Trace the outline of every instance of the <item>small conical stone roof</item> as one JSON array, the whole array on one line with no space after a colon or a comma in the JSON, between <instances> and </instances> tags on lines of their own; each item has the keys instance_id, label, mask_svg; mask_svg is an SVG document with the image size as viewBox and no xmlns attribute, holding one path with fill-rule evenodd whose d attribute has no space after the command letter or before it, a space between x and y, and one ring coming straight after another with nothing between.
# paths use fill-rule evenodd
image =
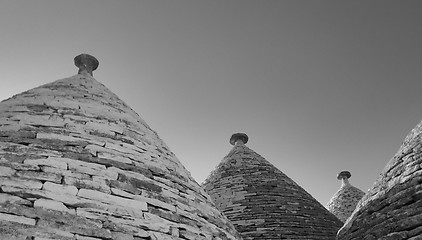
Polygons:
<instances>
[{"instance_id":1,"label":"small conical stone roof","mask_svg":"<svg viewBox=\"0 0 422 240\"><path fill-rule=\"evenodd\" d=\"M243 238L248 240L281 239L335 239L336 234L342 223L314 198L291 179L260 155L244 145L248 138L243 134L234 134L231 139L231 143L236 144L233 148L204 182L203 185L205 189L211 196L218 209L223 212L234 225Z\"/></svg>"},{"instance_id":2,"label":"small conical stone roof","mask_svg":"<svg viewBox=\"0 0 422 240\"><path fill-rule=\"evenodd\" d=\"M361 190L351 185L348 180L351 176L350 172L346 171L343 171L338 174L337 179L341 181L341 185L340 189L336 192L330 200L327 205L327 209L333 214L340 220L344 222L350 217L360 199L366 194Z\"/></svg>"},{"instance_id":3,"label":"small conical stone roof","mask_svg":"<svg viewBox=\"0 0 422 240\"><path fill-rule=\"evenodd\" d=\"M342 240L359 239L412 239L410 240L422 239L422 131L422 121L410 132L403 142L399 150L389 162L381 173L371 189L365 195L358 204L354 212L339 232L338 239Z\"/></svg>"},{"instance_id":4,"label":"small conical stone roof","mask_svg":"<svg viewBox=\"0 0 422 240\"><path fill-rule=\"evenodd\" d=\"M96 59L88 55L81 55L75 58L75 63L79 68L79 74L38 87L14 96L0 103L0 239L8 240L23 239L97 240L220 239L241 239L232 224L213 206L211 199L192 178L190 174L154 131L128 106L107 88L92 77L92 72L99 65Z\"/></svg>"}]
</instances>

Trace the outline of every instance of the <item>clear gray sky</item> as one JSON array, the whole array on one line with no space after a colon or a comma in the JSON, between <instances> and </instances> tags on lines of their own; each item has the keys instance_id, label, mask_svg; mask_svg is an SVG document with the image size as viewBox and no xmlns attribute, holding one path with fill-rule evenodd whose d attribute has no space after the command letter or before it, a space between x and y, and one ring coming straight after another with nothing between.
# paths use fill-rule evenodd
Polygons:
<instances>
[{"instance_id":1,"label":"clear gray sky","mask_svg":"<svg viewBox=\"0 0 422 240\"><path fill-rule=\"evenodd\" d=\"M4 99L33 87L77 74L77 69L73 64L73 57L81 53L89 53L98 58L101 64L93 76L108 87L135 110L162 138L200 184L230 150L229 137L233 132L246 132L250 138L248 146L263 156L309 192L324 205L339 187L336 175L341 170L352 171L351 183L363 190L370 188L378 175L397 150L405 136L422 118L422 1L305 1L299 0L285 1L211 0L207 1L185 0L112 1L106 0L69 1L61 0L0 0L0 61L1 77L0 98Z\"/></svg>"}]
</instances>

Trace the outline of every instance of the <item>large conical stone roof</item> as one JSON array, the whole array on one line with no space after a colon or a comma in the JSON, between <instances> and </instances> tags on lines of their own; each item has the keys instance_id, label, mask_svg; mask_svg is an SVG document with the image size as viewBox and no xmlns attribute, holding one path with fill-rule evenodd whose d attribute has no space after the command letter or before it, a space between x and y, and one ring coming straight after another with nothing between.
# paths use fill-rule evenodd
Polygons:
<instances>
[{"instance_id":1,"label":"large conical stone roof","mask_svg":"<svg viewBox=\"0 0 422 240\"><path fill-rule=\"evenodd\" d=\"M327 205L327 209L333 214L340 220L344 222L350 217L360 199L366 194L361 190L351 185L348 180L351 176L350 172L346 171L343 171L338 174L337 179L342 181L340 189L336 192L330 200Z\"/></svg>"},{"instance_id":2,"label":"large conical stone roof","mask_svg":"<svg viewBox=\"0 0 422 240\"><path fill-rule=\"evenodd\" d=\"M246 134L234 134L230 142L235 145L229 153L205 181L203 185L206 191L210 194L218 209L224 213L232 222L244 239L262 240L267 239L313 239L318 240L335 239L336 234L342 223L307 192L282 172L261 156L243 144L248 140Z\"/></svg>"},{"instance_id":3,"label":"large conical stone roof","mask_svg":"<svg viewBox=\"0 0 422 240\"><path fill-rule=\"evenodd\" d=\"M240 239L233 226L213 205L210 198L192 178L189 173L159 137L138 115L113 93L91 76L99 62L89 55L80 55L74 60L80 69L78 75L50 83L19 94L0 103L0 239L8 240L21 239L99 240L188 239Z\"/></svg>"},{"instance_id":4,"label":"large conical stone roof","mask_svg":"<svg viewBox=\"0 0 422 240\"><path fill-rule=\"evenodd\" d=\"M422 121L408 134L399 150L383 170L371 189L365 195L358 204L352 215L339 232L338 239L344 240L355 239L409 239L413 240L422 239L422 131Z\"/></svg>"}]
</instances>

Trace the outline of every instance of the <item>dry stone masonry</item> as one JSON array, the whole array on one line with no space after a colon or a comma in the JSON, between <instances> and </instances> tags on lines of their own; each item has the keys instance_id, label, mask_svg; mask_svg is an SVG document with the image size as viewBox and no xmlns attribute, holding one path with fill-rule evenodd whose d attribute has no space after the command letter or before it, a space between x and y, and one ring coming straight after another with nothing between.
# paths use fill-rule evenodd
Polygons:
<instances>
[{"instance_id":1,"label":"dry stone masonry","mask_svg":"<svg viewBox=\"0 0 422 240\"><path fill-rule=\"evenodd\" d=\"M307 192L282 172L261 156L244 145L248 139L245 133L233 134L230 142L235 146L205 181L203 185L206 191L210 194L216 205L230 220L245 240L281 239L299 239L332 240L336 238L336 234L342 223Z\"/></svg>"},{"instance_id":2,"label":"dry stone masonry","mask_svg":"<svg viewBox=\"0 0 422 240\"><path fill-rule=\"evenodd\" d=\"M92 77L92 71L98 67L98 61L90 55L80 55L75 60L75 64L80 67L78 75L41 86L14 96L0 103L0 240L45 240L49 239L72 240L128 240L205 239L210 240L241 239L231 223L213 206L211 199L192 178L190 174L153 130L131 109L114 94Z\"/></svg>"},{"instance_id":3,"label":"dry stone masonry","mask_svg":"<svg viewBox=\"0 0 422 240\"><path fill-rule=\"evenodd\" d=\"M361 239L370 240L381 239L398 240L402 239L417 240L422 239L422 138L422 121L408 134L399 150L386 166L372 187L360 201L352 215L339 232L338 239L342 240Z\"/></svg>"},{"instance_id":4,"label":"dry stone masonry","mask_svg":"<svg viewBox=\"0 0 422 240\"><path fill-rule=\"evenodd\" d=\"M342 181L340 189L334 194L327 205L327 209L339 219L344 222L350 217L360 199L366 194L361 190L351 185L348 180L351 176L351 173L348 171L343 171L338 174L337 179Z\"/></svg>"}]
</instances>

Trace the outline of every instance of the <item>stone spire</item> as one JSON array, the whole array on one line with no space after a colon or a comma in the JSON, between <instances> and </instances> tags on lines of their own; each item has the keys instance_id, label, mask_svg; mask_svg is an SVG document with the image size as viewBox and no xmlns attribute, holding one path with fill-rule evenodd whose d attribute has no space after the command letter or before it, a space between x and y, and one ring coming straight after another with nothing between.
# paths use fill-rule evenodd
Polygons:
<instances>
[{"instance_id":1,"label":"stone spire","mask_svg":"<svg viewBox=\"0 0 422 240\"><path fill-rule=\"evenodd\" d=\"M362 198L365 193L361 190L355 187L350 184L348 179L351 177L351 173L348 171L342 171L337 175L337 179L341 181L341 187L332 197L327 205L327 209L339 219L344 223L352 213L360 199Z\"/></svg>"},{"instance_id":2,"label":"stone spire","mask_svg":"<svg viewBox=\"0 0 422 240\"><path fill-rule=\"evenodd\" d=\"M203 186L210 195L219 210L223 212L234 225L243 238L251 240L278 239L316 239L320 240L335 239L336 234L342 223L307 192L282 172L261 156L243 144L249 139L245 133L237 133L231 137L230 142L234 147L204 182Z\"/></svg>"},{"instance_id":3,"label":"stone spire","mask_svg":"<svg viewBox=\"0 0 422 240\"><path fill-rule=\"evenodd\" d=\"M129 107L106 87L92 78L92 71L98 67L98 60L88 55L81 55L75 58L76 65L80 68L79 74L35 88L14 96L0 103L0 239L5 239L115 240L200 239L241 239L232 224L213 206L211 199L192 178L190 174L154 131Z\"/></svg>"},{"instance_id":4,"label":"stone spire","mask_svg":"<svg viewBox=\"0 0 422 240\"><path fill-rule=\"evenodd\" d=\"M399 150L389 162L381 173L371 189L364 195L351 216L339 232L338 237L339 240L378 239L407 239L411 240L422 239L422 144L421 140L422 134L422 121L408 134Z\"/></svg>"}]
</instances>

